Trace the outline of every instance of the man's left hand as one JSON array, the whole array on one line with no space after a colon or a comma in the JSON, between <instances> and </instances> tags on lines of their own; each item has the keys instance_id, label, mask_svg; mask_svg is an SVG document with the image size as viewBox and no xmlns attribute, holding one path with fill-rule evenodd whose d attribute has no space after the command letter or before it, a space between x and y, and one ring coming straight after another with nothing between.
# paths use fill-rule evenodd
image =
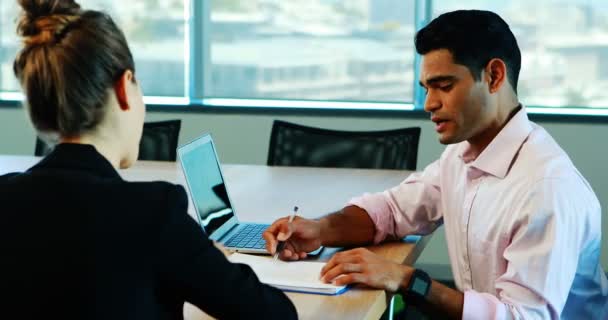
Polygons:
<instances>
[{"instance_id":1,"label":"man's left hand","mask_svg":"<svg viewBox=\"0 0 608 320\"><path fill-rule=\"evenodd\" d=\"M326 263L321 272L321 280L328 283L333 283L337 285L344 285L358 283L364 284L373 288L383 289L391 292L395 292L399 290L400 286L406 285L409 281L414 269L408 266L395 263L379 256L366 249L360 248L337 253Z\"/></svg>"}]
</instances>

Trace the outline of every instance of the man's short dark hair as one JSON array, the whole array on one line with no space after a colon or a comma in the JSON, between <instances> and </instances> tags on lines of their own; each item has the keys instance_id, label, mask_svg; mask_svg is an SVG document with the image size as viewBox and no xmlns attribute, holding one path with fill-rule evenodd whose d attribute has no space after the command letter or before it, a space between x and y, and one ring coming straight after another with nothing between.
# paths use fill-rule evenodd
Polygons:
<instances>
[{"instance_id":1,"label":"man's short dark hair","mask_svg":"<svg viewBox=\"0 0 608 320\"><path fill-rule=\"evenodd\" d=\"M416 49L419 54L424 55L432 51L440 49L446 49L452 53L454 63L460 64L467 67L476 81L481 80L481 72L491 59L498 58L505 62L507 69L508 80L516 93L521 63L521 53L516 40L507 23L497 14L489 11L473 10L459 10L442 14L433 20L416 34L415 43Z\"/></svg>"}]
</instances>

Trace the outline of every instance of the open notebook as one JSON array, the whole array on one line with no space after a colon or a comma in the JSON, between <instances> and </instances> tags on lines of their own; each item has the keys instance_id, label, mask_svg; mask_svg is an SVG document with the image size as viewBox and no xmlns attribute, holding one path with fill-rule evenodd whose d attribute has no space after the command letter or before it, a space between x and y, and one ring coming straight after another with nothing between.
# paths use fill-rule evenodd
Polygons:
<instances>
[{"instance_id":1,"label":"open notebook","mask_svg":"<svg viewBox=\"0 0 608 320\"><path fill-rule=\"evenodd\" d=\"M279 260L276 261L267 256L260 256L235 253L229 256L229 260L235 263L241 263L249 265L257 275L261 282L278 288L285 291L290 291L308 293L331 295L336 295L340 294L346 290L347 286L337 286L330 284L323 283L319 279L320 272L325 263L323 262L304 261L286 262Z\"/></svg>"}]
</instances>

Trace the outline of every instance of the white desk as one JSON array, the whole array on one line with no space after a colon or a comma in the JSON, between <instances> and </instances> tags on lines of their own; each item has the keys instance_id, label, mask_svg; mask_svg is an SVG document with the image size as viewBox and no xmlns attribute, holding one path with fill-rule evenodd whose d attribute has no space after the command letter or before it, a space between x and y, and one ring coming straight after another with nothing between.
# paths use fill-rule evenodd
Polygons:
<instances>
[{"instance_id":1,"label":"white desk","mask_svg":"<svg viewBox=\"0 0 608 320\"><path fill-rule=\"evenodd\" d=\"M255 165L223 165L226 185L237 214L242 221L270 222L275 219L289 214L295 204L299 207L301 216L314 218L339 209L352 197L367 192L380 191L400 183L410 173L405 171L383 170L337 169L258 166ZM378 319L387 307L387 297L384 291L356 287L339 296L327 296L292 293L287 293L295 305L301 319ZM140 161L128 170L119 170L124 179L134 181L164 180L185 185L183 175L177 163ZM392 243L369 247L369 249L395 262L413 264L428 241L426 237L416 244ZM23 156L0 156L0 174L16 171L23 171L37 162L39 158ZM186 320L208 319L209 317L191 305L186 305L184 310ZM326 260L333 251L327 248L319 259ZM189 211L194 212L191 205Z\"/></svg>"}]
</instances>

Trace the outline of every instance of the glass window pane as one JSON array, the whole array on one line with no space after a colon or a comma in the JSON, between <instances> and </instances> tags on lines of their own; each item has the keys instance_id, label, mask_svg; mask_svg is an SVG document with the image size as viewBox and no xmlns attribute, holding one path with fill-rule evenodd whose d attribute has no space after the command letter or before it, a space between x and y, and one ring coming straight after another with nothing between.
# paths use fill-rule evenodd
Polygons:
<instances>
[{"instance_id":1,"label":"glass window pane","mask_svg":"<svg viewBox=\"0 0 608 320\"><path fill-rule=\"evenodd\" d=\"M434 0L433 5L435 16L448 11L460 9L484 9L496 12L509 24L517 39L522 53L522 66L518 89L521 101L527 105L537 106L604 107L608 107L608 19L608 3L604 0L580 0L574 1L550 0L530 1L526 0L498 1L473 0L464 2L455 0Z\"/></svg>"},{"instance_id":2,"label":"glass window pane","mask_svg":"<svg viewBox=\"0 0 608 320\"><path fill-rule=\"evenodd\" d=\"M0 91L17 91L21 90L13 72L13 62L15 58L19 43L16 34L16 19L19 11L15 1L0 1Z\"/></svg>"},{"instance_id":3,"label":"glass window pane","mask_svg":"<svg viewBox=\"0 0 608 320\"><path fill-rule=\"evenodd\" d=\"M109 13L125 34L135 59L137 78L141 82L144 94L148 96L185 96L185 52L186 48L185 39L187 24L184 17L184 8L186 0L82 0L78 1L84 9L102 10ZM12 64L19 44L15 32L15 24L19 8L14 1L1 1L0 6L1 49L0 54L1 67L0 90L5 91L15 91L19 89L12 71Z\"/></svg>"},{"instance_id":4,"label":"glass window pane","mask_svg":"<svg viewBox=\"0 0 608 320\"><path fill-rule=\"evenodd\" d=\"M109 13L124 32L126 36L135 59L137 79L141 82L144 94L148 96L185 96L186 91L185 70L185 51L187 47L185 41L185 36L188 26L185 20L184 7L189 1L176 0L82 0L79 2L83 8L102 10Z\"/></svg>"},{"instance_id":5,"label":"glass window pane","mask_svg":"<svg viewBox=\"0 0 608 320\"><path fill-rule=\"evenodd\" d=\"M399 102L413 102L414 54L413 44L414 26L414 1L406 0L211 0L210 29L211 43L210 47L211 67L207 68L209 83L205 87L205 96L210 97L294 99Z\"/></svg>"}]
</instances>

